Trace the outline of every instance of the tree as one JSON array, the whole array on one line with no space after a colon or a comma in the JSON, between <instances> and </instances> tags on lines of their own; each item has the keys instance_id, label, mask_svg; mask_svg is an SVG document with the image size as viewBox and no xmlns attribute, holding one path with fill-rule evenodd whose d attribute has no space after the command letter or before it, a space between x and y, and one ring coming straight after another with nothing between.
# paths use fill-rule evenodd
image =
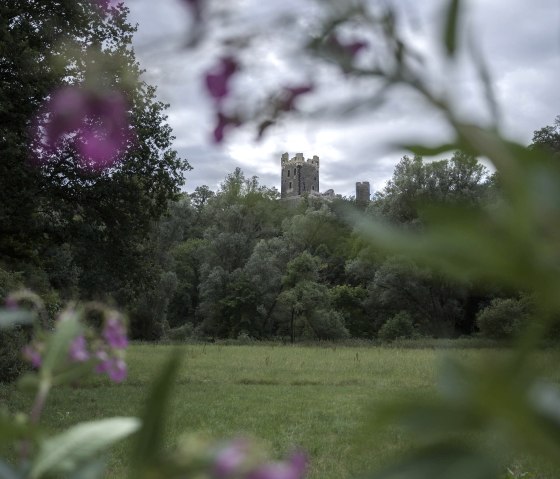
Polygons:
<instances>
[{"instance_id":1,"label":"tree","mask_svg":"<svg viewBox=\"0 0 560 479\"><path fill-rule=\"evenodd\" d=\"M535 149L542 149L548 152L558 158L560 158L560 115L556 117L553 125L546 126L534 132L530 148Z\"/></svg>"},{"instance_id":2,"label":"tree","mask_svg":"<svg viewBox=\"0 0 560 479\"><path fill-rule=\"evenodd\" d=\"M155 221L167 211L169 201L177 198L189 163L179 158L171 146L173 138L164 113L167 106L156 100L155 88L140 80L141 70L135 59L131 41L135 28L127 22L127 9L123 4L103 9L86 0L51 2L33 2L9 0L0 6L0 69L2 80L0 84L1 121L0 172L0 217L4 232L0 241L0 256L9 265L33 261L41 265L46 251L63 245L71 255L75 270L80 272L79 283L81 295L85 297L104 297L112 295L126 304L149 284L145 240ZM39 106L66 85L93 97L107 91L118 92L126 102L130 123L130 139L111 168L99 172L86 168L78 160L73 140L83 134L79 131L66 135L52 151L39 148L40 137L30 137L30 130L39 136L44 129L30 129L34 120L46 126L52 119ZM32 152L35 163L29 161L32 142Z\"/></svg>"},{"instance_id":3,"label":"tree","mask_svg":"<svg viewBox=\"0 0 560 479\"><path fill-rule=\"evenodd\" d=\"M425 163L422 157L418 156L411 157L405 155L395 168L392 178L381 192L376 193L373 201L368 209L370 213L384 217L394 222L404 224L416 224L420 219L420 208L427 204L449 204L476 205L481 203L485 198L484 191L486 187L487 169L473 157L457 150L450 160L442 160Z\"/></svg>"}]
</instances>

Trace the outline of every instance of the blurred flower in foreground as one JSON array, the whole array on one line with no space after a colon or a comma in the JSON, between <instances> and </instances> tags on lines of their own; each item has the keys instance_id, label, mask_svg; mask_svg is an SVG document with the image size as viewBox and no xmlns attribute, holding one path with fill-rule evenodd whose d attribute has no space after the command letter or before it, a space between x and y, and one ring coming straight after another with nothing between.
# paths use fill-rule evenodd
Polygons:
<instances>
[{"instance_id":1,"label":"blurred flower in foreground","mask_svg":"<svg viewBox=\"0 0 560 479\"><path fill-rule=\"evenodd\" d=\"M218 102L224 99L229 93L229 83L231 78L238 69L238 65L235 59L231 57L225 57L221 59L219 64L214 67L210 71L206 73L205 78L206 87L211 97Z\"/></svg>"},{"instance_id":2,"label":"blurred flower in foreground","mask_svg":"<svg viewBox=\"0 0 560 479\"><path fill-rule=\"evenodd\" d=\"M111 310L104 310L105 320L101 333L83 325L76 317L72 316L73 310L69 309L62 311L55 323L55 331L43 331L29 344L22 349L22 356L36 368L40 368L43 364L43 360L52 348L58 349L59 345L54 346L56 340L52 338L60 333L60 329L65 327L65 321L79 321L78 332L67 344L67 354L61 365L63 369L79 363L89 362L96 373L107 374L110 380L116 383L122 382L127 376L127 366L124 359L125 355L124 350L128 344L125 320L118 312Z\"/></svg>"},{"instance_id":3,"label":"blurred flower in foreground","mask_svg":"<svg viewBox=\"0 0 560 479\"><path fill-rule=\"evenodd\" d=\"M50 155L63 145L72 145L79 156L79 162L82 167L93 170L101 170L111 166L124 151L130 139L130 135L127 106L124 96L118 91L95 92L72 86L68 86L55 91L45 103L37 116L32 133L34 142L33 151L38 162L43 162L43 155Z\"/></svg>"}]
</instances>

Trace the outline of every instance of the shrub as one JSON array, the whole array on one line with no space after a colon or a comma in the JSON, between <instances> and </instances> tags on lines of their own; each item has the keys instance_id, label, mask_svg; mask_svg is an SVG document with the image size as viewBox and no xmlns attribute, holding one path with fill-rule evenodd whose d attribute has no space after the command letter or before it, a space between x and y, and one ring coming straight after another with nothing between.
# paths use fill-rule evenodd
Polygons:
<instances>
[{"instance_id":1,"label":"shrub","mask_svg":"<svg viewBox=\"0 0 560 479\"><path fill-rule=\"evenodd\" d=\"M384 323L377 334L379 338L385 341L392 341L398 339L406 339L414 337L416 332L414 325L410 316L407 312L401 311Z\"/></svg>"},{"instance_id":2,"label":"shrub","mask_svg":"<svg viewBox=\"0 0 560 479\"><path fill-rule=\"evenodd\" d=\"M522 326L526 321L528 314L529 305L527 300L510 298L506 299L497 298L492 300L489 306L480 311L477 316L476 321L478 328L483 336L494 339L506 339L510 338L519 332Z\"/></svg>"},{"instance_id":3,"label":"shrub","mask_svg":"<svg viewBox=\"0 0 560 479\"><path fill-rule=\"evenodd\" d=\"M29 342L30 336L29 328L17 327L9 330L0 330L0 382L7 382L12 381L18 377L24 370L28 369L28 363L24 361L21 352L23 347ZM16 273L12 273L0 268L0 304L4 303L6 297L10 291L21 288L21 275Z\"/></svg>"},{"instance_id":4,"label":"shrub","mask_svg":"<svg viewBox=\"0 0 560 479\"><path fill-rule=\"evenodd\" d=\"M166 331L167 338L172 341L185 341L192 338L194 335L194 328L192 323L188 322L183 325L179 327L170 329Z\"/></svg>"}]
</instances>

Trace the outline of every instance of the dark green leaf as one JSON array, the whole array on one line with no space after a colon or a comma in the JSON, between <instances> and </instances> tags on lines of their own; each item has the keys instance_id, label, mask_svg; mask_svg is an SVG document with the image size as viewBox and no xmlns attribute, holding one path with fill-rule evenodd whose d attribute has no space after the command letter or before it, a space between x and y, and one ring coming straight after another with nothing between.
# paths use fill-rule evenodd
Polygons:
<instances>
[{"instance_id":1,"label":"dark green leaf","mask_svg":"<svg viewBox=\"0 0 560 479\"><path fill-rule=\"evenodd\" d=\"M420 450L408 457L404 457L398 464L374 474L365 477L369 479L495 479L499 477L500 467L494 460L480 452L465 447L446 444L440 444L432 447Z\"/></svg>"},{"instance_id":2,"label":"dark green leaf","mask_svg":"<svg viewBox=\"0 0 560 479\"><path fill-rule=\"evenodd\" d=\"M140 473L147 470L156 463L161 452L163 445L164 423L171 397L171 393L181 361L180 351L175 351L170 357L164 367L159 371L155 380L152 384L141 418L142 422L142 427L136 437L136 442L132 454L131 478L138 478Z\"/></svg>"}]
</instances>

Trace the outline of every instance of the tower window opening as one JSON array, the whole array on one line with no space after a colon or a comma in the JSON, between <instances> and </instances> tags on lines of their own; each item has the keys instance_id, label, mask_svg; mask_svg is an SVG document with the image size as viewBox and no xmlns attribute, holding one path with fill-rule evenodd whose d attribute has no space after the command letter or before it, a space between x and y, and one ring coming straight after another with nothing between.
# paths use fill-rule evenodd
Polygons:
<instances>
[{"instance_id":1,"label":"tower window opening","mask_svg":"<svg viewBox=\"0 0 560 479\"><path fill-rule=\"evenodd\" d=\"M289 189L293 188L292 187L292 182L289 182Z\"/></svg>"},{"instance_id":2,"label":"tower window opening","mask_svg":"<svg viewBox=\"0 0 560 479\"><path fill-rule=\"evenodd\" d=\"M290 170L287 170L287 177L290 177Z\"/></svg>"},{"instance_id":3,"label":"tower window opening","mask_svg":"<svg viewBox=\"0 0 560 479\"><path fill-rule=\"evenodd\" d=\"M294 177L296 174L296 168L294 168Z\"/></svg>"}]
</instances>

